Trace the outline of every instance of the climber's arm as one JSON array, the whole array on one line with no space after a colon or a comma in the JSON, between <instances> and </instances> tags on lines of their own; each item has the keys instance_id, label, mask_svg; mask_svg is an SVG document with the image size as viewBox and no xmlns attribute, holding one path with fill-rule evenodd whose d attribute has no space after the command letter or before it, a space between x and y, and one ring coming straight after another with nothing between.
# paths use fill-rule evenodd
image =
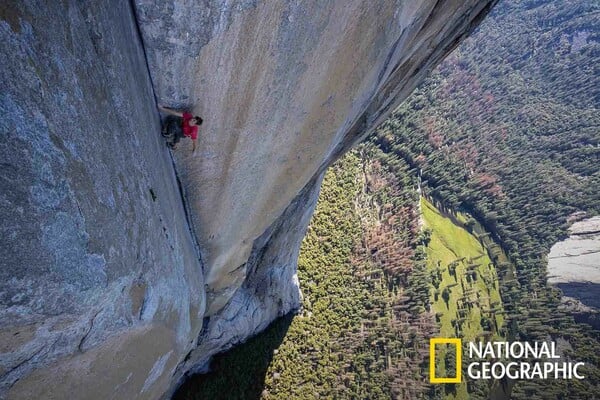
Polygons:
<instances>
[{"instance_id":1,"label":"climber's arm","mask_svg":"<svg viewBox=\"0 0 600 400\"><path fill-rule=\"evenodd\" d=\"M161 106L163 105L158 105L158 108L162 111L171 115L177 116L179 117L183 117L183 113L181 113L166 107Z\"/></svg>"},{"instance_id":2,"label":"climber's arm","mask_svg":"<svg viewBox=\"0 0 600 400\"><path fill-rule=\"evenodd\" d=\"M192 142L192 152L193 154L196 150L196 145L197 139L193 139Z\"/></svg>"}]
</instances>

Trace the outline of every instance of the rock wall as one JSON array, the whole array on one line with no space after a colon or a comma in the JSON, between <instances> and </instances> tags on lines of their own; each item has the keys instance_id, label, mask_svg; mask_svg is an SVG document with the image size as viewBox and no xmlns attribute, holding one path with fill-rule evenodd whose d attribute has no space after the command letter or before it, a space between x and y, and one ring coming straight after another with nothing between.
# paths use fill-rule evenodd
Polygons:
<instances>
[{"instance_id":1,"label":"rock wall","mask_svg":"<svg viewBox=\"0 0 600 400\"><path fill-rule=\"evenodd\" d=\"M158 398L171 384L171 372L195 344L204 313L204 284L201 264L188 227L169 153L159 133L159 122L143 52L132 10L127 1L47 2L30 1L4 2L0 7L0 165L0 399L111 399Z\"/></svg>"},{"instance_id":2,"label":"rock wall","mask_svg":"<svg viewBox=\"0 0 600 400\"><path fill-rule=\"evenodd\" d=\"M383 119L488 11L491 1L415 1L398 0L222 1L198 2L191 0L166 1L136 0L136 7L154 85L159 101L169 106L190 108L205 119L201 136L201 149L195 154L183 149L176 153L177 166L190 200L196 232L206 264L206 282L208 286L208 315L213 315L224 307L245 280L248 260L255 240L273 223L304 186Z\"/></svg>"},{"instance_id":3,"label":"rock wall","mask_svg":"<svg viewBox=\"0 0 600 400\"><path fill-rule=\"evenodd\" d=\"M202 368L210 356L263 329L274 318L301 305L295 270L298 248L314 207L323 170L378 124L487 12L494 0L441 1L359 0L305 1L182 0L80 1L48 2L11 0L0 5L1 88L0 193L0 251L0 398L77 398L154 399L167 396L186 371ZM205 118L197 153L183 143L174 153L179 186L170 156L160 136L153 87L159 101L168 106L189 108ZM188 201L184 208L181 192Z\"/></svg>"}]
</instances>

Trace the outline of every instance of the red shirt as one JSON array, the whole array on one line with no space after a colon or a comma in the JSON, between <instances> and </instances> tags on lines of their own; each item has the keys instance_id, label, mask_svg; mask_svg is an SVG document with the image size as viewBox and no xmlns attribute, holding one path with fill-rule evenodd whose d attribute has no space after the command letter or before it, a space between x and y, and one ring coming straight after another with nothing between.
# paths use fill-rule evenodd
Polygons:
<instances>
[{"instance_id":1,"label":"red shirt","mask_svg":"<svg viewBox=\"0 0 600 400\"><path fill-rule=\"evenodd\" d=\"M183 112L183 120L182 127L184 135L184 136L189 137L193 140L196 140L198 135L198 126L196 125L191 126L190 127L189 122L193 117L193 115L187 112Z\"/></svg>"}]
</instances>

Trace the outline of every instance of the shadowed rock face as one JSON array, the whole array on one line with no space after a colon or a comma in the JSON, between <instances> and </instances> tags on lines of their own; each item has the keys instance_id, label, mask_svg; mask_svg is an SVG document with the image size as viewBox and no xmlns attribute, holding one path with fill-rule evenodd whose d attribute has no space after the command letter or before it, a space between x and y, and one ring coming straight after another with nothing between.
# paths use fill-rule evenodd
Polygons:
<instances>
[{"instance_id":1,"label":"shadowed rock face","mask_svg":"<svg viewBox=\"0 0 600 400\"><path fill-rule=\"evenodd\" d=\"M99 398L156 399L167 394L186 371L201 368L210 356L258 332L277 316L299 307L300 297L295 271L298 249L315 203L323 170L379 123L487 12L492 1L224 1L212 0L46 2L27 0L4 2L0 7L1 78L0 83L0 232L0 398ZM159 100L167 106L188 107L205 118L196 155L183 143L175 153L175 162L190 214L186 216L170 156L161 139L151 82Z\"/></svg>"}]
</instances>

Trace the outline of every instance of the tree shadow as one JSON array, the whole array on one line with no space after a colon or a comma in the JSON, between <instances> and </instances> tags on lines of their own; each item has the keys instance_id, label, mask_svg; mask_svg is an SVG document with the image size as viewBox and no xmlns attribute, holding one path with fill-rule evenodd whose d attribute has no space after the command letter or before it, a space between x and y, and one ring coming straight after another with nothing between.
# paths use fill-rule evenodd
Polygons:
<instances>
[{"instance_id":1,"label":"tree shadow","mask_svg":"<svg viewBox=\"0 0 600 400\"><path fill-rule=\"evenodd\" d=\"M230 400L240 399L249 400L260 399L264 386L265 379L268 368L273 358L274 351L279 347L285 337L294 316L292 312L275 321L264 331L256 336L226 352L216 355L211 362L209 373L192 375L181 385L172 398L172 400L179 400L224 399Z\"/></svg>"}]
</instances>

